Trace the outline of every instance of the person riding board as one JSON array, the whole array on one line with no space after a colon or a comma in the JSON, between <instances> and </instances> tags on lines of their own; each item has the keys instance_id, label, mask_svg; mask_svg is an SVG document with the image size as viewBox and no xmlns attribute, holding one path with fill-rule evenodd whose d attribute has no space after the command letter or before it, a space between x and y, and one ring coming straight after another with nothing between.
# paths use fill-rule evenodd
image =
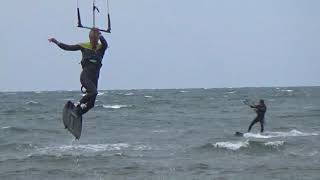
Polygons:
<instances>
[{"instance_id":1,"label":"person riding board","mask_svg":"<svg viewBox=\"0 0 320 180\"><path fill-rule=\"evenodd\" d=\"M251 130L252 126L258 122L260 122L261 127L260 132L263 133L264 129L264 118L267 108L264 102L264 100L260 99L262 100L260 100L258 105L250 105L250 107L254 109L257 114L256 118L253 120L249 126L248 131L249 133Z\"/></svg>"},{"instance_id":2,"label":"person riding board","mask_svg":"<svg viewBox=\"0 0 320 180\"><path fill-rule=\"evenodd\" d=\"M80 81L82 86L81 91L85 94L79 102L75 104L77 112L80 115L84 114L94 107L96 97L98 93L97 89L98 87L98 81L99 77L100 69L102 65L102 60L106 50L108 47L108 43L97 28L92 28L89 34L89 38L90 42L88 43L82 43L74 45L69 45L62 43L58 41L54 38L48 38L49 42L56 44L60 48L67 51L82 51L82 58L81 63L82 67L82 71L80 75ZM86 90L84 93L82 90L83 86ZM100 39L101 44L97 43Z\"/></svg>"}]
</instances>

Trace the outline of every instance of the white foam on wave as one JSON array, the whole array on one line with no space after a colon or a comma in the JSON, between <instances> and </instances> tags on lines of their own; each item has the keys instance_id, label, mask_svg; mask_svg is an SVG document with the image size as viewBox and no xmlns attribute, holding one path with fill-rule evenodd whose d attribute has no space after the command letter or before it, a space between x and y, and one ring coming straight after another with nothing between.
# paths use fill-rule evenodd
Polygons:
<instances>
[{"instance_id":1,"label":"white foam on wave","mask_svg":"<svg viewBox=\"0 0 320 180\"><path fill-rule=\"evenodd\" d=\"M286 89L288 90L284 89L279 91L284 92L289 92L290 93L294 91L295 90Z\"/></svg>"},{"instance_id":2,"label":"white foam on wave","mask_svg":"<svg viewBox=\"0 0 320 180\"><path fill-rule=\"evenodd\" d=\"M146 98L152 98L152 96L143 96Z\"/></svg>"},{"instance_id":3,"label":"white foam on wave","mask_svg":"<svg viewBox=\"0 0 320 180\"><path fill-rule=\"evenodd\" d=\"M140 151L150 150L153 149L149 146L143 145L136 145L138 146L134 146L133 149L133 150Z\"/></svg>"},{"instance_id":4,"label":"white foam on wave","mask_svg":"<svg viewBox=\"0 0 320 180\"><path fill-rule=\"evenodd\" d=\"M288 132L266 132L263 134L246 133L245 132L244 137L249 138L262 138L264 139L278 137L288 137L305 136L316 136L320 134L316 133L304 133L294 129Z\"/></svg>"},{"instance_id":5,"label":"white foam on wave","mask_svg":"<svg viewBox=\"0 0 320 180\"><path fill-rule=\"evenodd\" d=\"M70 145L52 146L48 147L40 148L37 150L42 154L64 154L83 153L92 153L108 151L117 151L125 149L130 147L130 145L125 143L119 143L115 144L96 144L76 145Z\"/></svg>"},{"instance_id":6,"label":"white foam on wave","mask_svg":"<svg viewBox=\"0 0 320 180\"><path fill-rule=\"evenodd\" d=\"M71 98L64 98L59 100L63 101L75 101L75 99Z\"/></svg>"},{"instance_id":7,"label":"white foam on wave","mask_svg":"<svg viewBox=\"0 0 320 180\"><path fill-rule=\"evenodd\" d=\"M68 145L52 146L40 148L38 148L36 153L33 153L28 156L31 156L35 154L48 155L62 156L60 155L74 155L83 154L88 155L97 153L110 152L117 152L117 154L121 151L129 149L131 150L138 151L152 150L152 147L145 145L132 145L125 143L118 143L114 144L88 144Z\"/></svg>"},{"instance_id":8,"label":"white foam on wave","mask_svg":"<svg viewBox=\"0 0 320 180\"><path fill-rule=\"evenodd\" d=\"M158 129L160 130L154 130L151 132L156 133L164 133L168 131L166 130Z\"/></svg>"},{"instance_id":9,"label":"white foam on wave","mask_svg":"<svg viewBox=\"0 0 320 180\"><path fill-rule=\"evenodd\" d=\"M223 148L231 150L237 150L244 147L248 147L249 146L249 142L248 140L246 141L230 142L218 142L212 145L215 147L218 148Z\"/></svg>"},{"instance_id":10,"label":"white foam on wave","mask_svg":"<svg viewBox=\"0 0 320 180\"><path fill-rule=\"evenodd\" d=\"M39 102L33 101L27 101L29 102L24 103L28 105L32 104L36 105L34 104L39 104Z\"/></svg>"},{"instance_id":11,"label":"white foam on wave","mask_svg":"<svg viewBox=\"0 0 320 180\"><path fill-rule=\"evenodd\" d=\"M5 95L16 95L18 93L12 92L7 92L9 93L5 93Z\"/></svg>"},{"instance_id":12,"label":"white foam on wave","mask_svg":"<svg viewBox=\"0 0 320 180\"><path fill-rule=\"evenodd\" d=\"M12 127L10 126L3 126L5 127L1 127L1 129L10 129Z\"/></svg>"},{"instance_id":13,"label":"white foam on wave","mask_svg":"<svg viewBox=\"0 0 320 180\"><path fill-rule=\"evenodd\" d=\"M264 138L262 139L273 138L270 136L262 134L248 133L244 133L243 137L244 136L246 138Z\"/></svg>"},{"instance_id":14,"label":"white foam on wave","mask_svg":"<svg viewBox=\"0 0 320 180\"><path fill-rule=\"evenodd\" d=\"M132 107L129 105L102 105L103 108L110 109L116 109L125 108Z\"/></svg>"},{"instance_id":15,"label":"white foam on wave","mask_svg":"<svg viewBox=\"0 0 320 180\"><path fill-rule=\"evenodd\" d=\"M264 145L268 146L277 147L284 145L284 141L272 141L264 143Z\"/></svg>"},{"instance_id":16,"label":"white foam on wave","mask_svg":"<svg viewBox=\"0 0 320 180\"><path fill-rule=\"evenodd\" d=\"M189 91L182 90L178 92L182 93L187 93Z\"/></svg>"},{"instance_id":17,"label":"white foam on wave","mask_svg":"<svg viewBox=\"0 0 320 180\"><path fill-rule=\"evenodd\" d=\"M244 141L230 142L229 141L225 142L218 142L212 145L216 148L221 148L235 151L240 149L241 148L248 148L250 145L250 141L248 140ZM267 142L263 143L263 145L271 147L278 147L284 145L285 142L283 141L269 141L271 142Z\"/></svg>"},{"instance_id":18,"label":"white foam on wave","mask_svg":"<svg viewBox=\"0 0 320 180\"><path fill-rule=\"evenodd\" d=\"M104 92L98 92L97 96L101 96L105 94Z\"/></svg>"},{"instance_id":19,"label":"white foam on wave","mask_svg":"<svg viewBox=\"0 0 320 180\"><path fill-rule=\"evenodd\" d=\"M130 93L123 94L126 96L131 96L135 94L133 93L130 92Z\"/></svg>"}]
</instances>

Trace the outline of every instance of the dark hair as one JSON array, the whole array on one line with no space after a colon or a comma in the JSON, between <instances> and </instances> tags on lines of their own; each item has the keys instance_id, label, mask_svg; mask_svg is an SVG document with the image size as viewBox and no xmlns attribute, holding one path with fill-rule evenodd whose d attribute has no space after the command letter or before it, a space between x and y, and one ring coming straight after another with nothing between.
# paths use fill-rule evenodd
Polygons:
<instances>
[{"instance_id":1,"label":"dark hair","mask_svg":"<svg viewBox=\"0 0 320 180\"><path fill-rule=\"evenodd\" d=\"M264 100L262 99L260 99L260 103L263 103L264 105Z\"/></svg>"}]
</instances>

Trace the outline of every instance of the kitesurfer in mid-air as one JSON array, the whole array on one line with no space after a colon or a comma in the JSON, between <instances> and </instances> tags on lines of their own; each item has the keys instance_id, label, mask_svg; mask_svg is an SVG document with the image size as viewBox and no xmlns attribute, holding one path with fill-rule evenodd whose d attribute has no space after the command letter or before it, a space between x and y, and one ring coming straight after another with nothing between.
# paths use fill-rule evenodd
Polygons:
<instances>
[{"instance_id":1,"label":"kitesurfer in mid-air","mask_svg":"<svg viewBox=\"0 0 320 180\"><path fill-rule=\"evenodd\" d=\"M98 93L97 90L98 84L98 80L103 57L108 46L107 42L98 29L92 28L89 34L89 38L90 42L88 43L82 43L74 45L69 45L62 43L58 41L54 38L48 38L49 42L55 43L59 47L64 50L71 51L76 51L80 50L82 53L82 61L81 59L82 71L80 77L80 81L82 85L81 91L83 90L83 86L86 90L85 95L79 102L75 104L77 109L78 114L81 115L87 112L94 107L96 97ZM100 39L101 45L99 42Z\"/></svg>"},{"instance_id":2,"label":"kitesurfer in mid-air","mask_svg":"<svg viewBox=\"0 0 320 180\"><path fill-rule=\"evenodd\" d=\"M267 108L264 102L264 100L260 99L262 100L260 100L258 105L251 105L249 106L255 110L257 114L256 118L252 121L248 129L248 132L250 132L253 125L257 123L258 122L260 122L261 128L260 132L263 133L264 129L264 118Z\"/></svg>"}]
</instances>

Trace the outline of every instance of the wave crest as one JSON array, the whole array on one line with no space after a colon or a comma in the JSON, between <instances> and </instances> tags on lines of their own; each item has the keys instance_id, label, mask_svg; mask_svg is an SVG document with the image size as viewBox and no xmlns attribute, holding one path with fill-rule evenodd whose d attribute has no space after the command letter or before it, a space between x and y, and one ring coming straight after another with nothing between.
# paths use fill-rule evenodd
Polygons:
<instances>
[{"instance_id":1,"label":"wave crest","mask_svg":"<svg viewBox=\"0 0 320 180\"><path fill-rule=\"evenodd\" d=\"M132 107L129 105L102 105L103 108L108 109L116 109L125 108Z\"/></svg>"},{"instance_id":2,"label":"wave crest","mask_svg":"<svg viewBox=\"0 0 320 180\"><path fill-rule=\"evenodd\" d=\"M247 139L247 141L229 142L218 142L212 145L215 147L218 148L223 148L231 150L237 150L243 147L247 147L249 146L249 142Z\"/></svg>"},{"instance_id":3,"label":"wave crest","mask_svg":"<svg viewBox=\"0 0 320 180\"><path fill-rule=\"evenodd\" d=\"M278 137L289 137L306 136L316 136L320 134L316 133L305 133L294 129L288 132L266 132L263 134L246 133L245 132L244 137L249 138L260 138L264 139Z\"/></svg>"}]
</instances>

